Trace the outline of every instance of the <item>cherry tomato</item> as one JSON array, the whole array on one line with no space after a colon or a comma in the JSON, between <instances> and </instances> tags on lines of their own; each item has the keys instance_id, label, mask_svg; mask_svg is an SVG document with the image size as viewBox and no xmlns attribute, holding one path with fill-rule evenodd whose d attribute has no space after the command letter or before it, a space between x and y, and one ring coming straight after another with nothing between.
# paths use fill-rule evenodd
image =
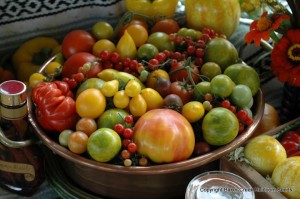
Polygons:
<instances>
[{"instance_id":1,"label":"cherry tomato","mask_svg":"<svg viewBox=\"0 0 300 199\"><path fill-rule=\"evenodd\" d=\"M66 60L62 69L62 73L63 77L69 77L69 78L74 74L78 73L78 69L88 62L92 62L95 61L96 57L90 53L84 52L80 52L73 55Z\"/></svg>"},{"instance_id":2,"label":"cherry tomato","mask_svg":"<svg viewBox=\"0 0 300 199\"><path fill-rule=\"evenodd\" d=\"M115 107L122 109L127 107L129 103L129 96L126 95L125 90L121 90L117 92L113 97L113 103Z\"/></svg>"},{"instance_id":3,"label":"cherry tomato","mask_svg":"<svg viewBox=\"0 0 300 199\"><path fill-rule=\"evenodd\" d=\"M126 95L130 97L134 97L138 95L141 91L141 85L135 80L133 79L131 80L127 83L125 87L125 91Z\"/></svg>"},{"instance_id":4,"label":"cherry tomato","mask_svg":"<svg viewBox=\"0 0 300 199\"><path fill-rule=\"evenodd\" d=\"M170 93L178 95L182 100L183 104L185 104L190 101L192 100L193 95L193 91L192 86L185 82L179 81L174 81L176 82L172 82L170 88Z\"/></svg>"},{"instance_id":5,"label":"cherry tomato","mask_svg":"<svg viewBox=\"0 0 300 199\"><path fill-rule=\"evenodd\" d=\"M93 45L94 45L96 41L90 33L84 30L74 30L70 32L64 37L64 38L62 42L61 49L63 54L65 58L68 58L76 53L81 52L92 52Z\"/></svg>"},{"instance_id":6,"label":"cherry tomato","mask_svg":"<svg viewBox=\"0 0 300 199\"><path fill-rule=\"evenodd\" d=\"M117 80L111 80L106 82L105 82L101 88L101 90L100 88L101 92L105 95L104 96L108 97L112 97L113 96L118 92L119 86L119 81Z\"/></svg>"},{"instance_id":7,"label":"cherry tomato","mask_svg":"<svg viewBox=\"0 0 300 199\"><path fill-rule=\"evenodd\" d=\"M134 116L142 116L145 112L146 114L147 108L147 104L145 100L142 96L141 94L138 95L130 99L129 106L130 113Z\"/></svg>"},{"instance_id":8,"label":"cherry tomato","mask_svg":"<svg viewBox=\"0 0 300 199\"><path fill-rule=\"evenodd\" d=\"M88 137L85 133L80 131L76 131L69 136L68 141L68 147L73 153L80 154L84 153L87 149Z\"/></svg>"},{"instance_id":9,"label":"cherry tomato","mask_svg":"<svg viewBox=\"0 0 300 199\"><path fill-rule=\"evenodd\" d=\"M76 124L76 131L80 131L85 133L89 136L95 131L97 130L97 124L95 120L91 118L88 118L84 117L80 119L79 119Z\"/></svg>"}]
</instances>

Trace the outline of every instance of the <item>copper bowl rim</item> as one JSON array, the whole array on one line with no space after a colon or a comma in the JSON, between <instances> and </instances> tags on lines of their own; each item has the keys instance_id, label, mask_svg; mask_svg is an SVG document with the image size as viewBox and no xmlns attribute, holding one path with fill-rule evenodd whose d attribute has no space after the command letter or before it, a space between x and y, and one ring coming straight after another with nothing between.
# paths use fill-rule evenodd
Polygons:
<instances>
[{"instance_id":1,"label":"copper bowl rim","mask_svg":"<svg viewBox=\"0 0 300 199\"><path fill-rule=\"evenodd\" d=\"M79 165L87 167L91 169L105 171L105 172L120 173L131 175L142 175L149 174L147 175L172 173L192 169L206 164L216 160L225 155L236 148L240 146L251 137L252 134L258 125L263 115L264 109L264 99L263 94L260 88L255 96L254 104L255 108L254 113L254 121L252 125L247 128L246 131L241 134L231 142L212 151L206 154L196 157L191 158L183 161L171 163L157 165L145 166L132 166L128 167L106 163L102 163L73 153L66 148L62 146L58 143L52 140L43 130L39 125L35 116L33 101L32 103L30 92L27 98L28 98L28 117L33 127L36 131L37 136L41 139L42 143L52 150L55 154L60 156L66 159Z\"/></svg>"}]
</instances>

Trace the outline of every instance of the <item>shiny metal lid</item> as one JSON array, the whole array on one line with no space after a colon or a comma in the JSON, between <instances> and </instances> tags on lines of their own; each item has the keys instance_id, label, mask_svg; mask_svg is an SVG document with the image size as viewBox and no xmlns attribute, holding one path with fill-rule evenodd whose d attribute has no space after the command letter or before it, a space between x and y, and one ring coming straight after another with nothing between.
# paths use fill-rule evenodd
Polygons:
<instances>
[{"instance_id":1,"label":"shiny metal lid","mask_svg":"<svg viewBox=\"0 0 300 199\"><path fill-rule=\"evenodd\" d=\"M0 84L0 104L3 106L16 106L23 105L25 102L26 104L26 96L27 98L26 91L27 87L26 86L23 82L15 80L9 80Z\"/></svg>"}]
</instances>

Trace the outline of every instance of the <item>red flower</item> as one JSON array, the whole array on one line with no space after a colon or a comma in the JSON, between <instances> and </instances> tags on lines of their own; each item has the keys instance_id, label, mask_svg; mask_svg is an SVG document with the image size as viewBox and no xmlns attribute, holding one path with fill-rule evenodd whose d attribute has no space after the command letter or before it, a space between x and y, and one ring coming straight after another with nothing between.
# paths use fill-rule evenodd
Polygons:
<instances>
[{"instance_id":1,"label":"red flower","mask_svg":"<svg viewBox=\"0 0 300 199\"><path fill-rule=\"evenodd\" d=\"M258 20L254 20L251 24L250 27L250 31L245 35L244 39L248 45L250 43L253 41L256 46L260 46L260 43L261 39L268 41L270 38L270 32L278 29L281 23L284 19L289 19L289 15L284 15L286 14L281 15L277 14L270 17L267 16L267 12L264 12Z\"/></svg>"},{"instance_id":2,"label":"red flower","mask_svg":"<svg viewBox=\"0 0 300 199\"><path fill-rule=\"evenodd\" d=\"M284 35L278 43L275 43L274 48L272 51L271 56L272 63L271 66L273 72L281 82L287 82L291 85L296 86L300 86L300 29L291 29Z\"/></svg>"}]
</instances>

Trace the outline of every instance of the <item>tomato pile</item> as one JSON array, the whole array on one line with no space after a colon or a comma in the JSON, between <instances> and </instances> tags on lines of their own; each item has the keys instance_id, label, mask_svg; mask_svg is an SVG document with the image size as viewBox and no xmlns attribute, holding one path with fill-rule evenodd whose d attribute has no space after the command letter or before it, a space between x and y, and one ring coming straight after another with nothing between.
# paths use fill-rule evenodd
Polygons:
<instances>
[{"instance_id":1,"label":"tomato pile","mask_svg":"<svg viewBox=\"0 0 300 199\"><path fill-rule=\"evenodd\" d=\"M101 21L95 24L90 32L83 30L74 30L65 35L61 47L61 53L57 55L56 59L45 66L43 73L35 73L31 75L29 81L32 88L32 97L35 107L36 116L41 127L62 145L74 153L82 155L100 162L106 162L128 166L135 165L145 166L147 165L176 162L204 154L218 147L229 143L253 123L252 109L254 98L259 88L259 77L255 70L249 66L239 62L237 50L225 36L216 32L212 29L205 28L201 31L181 26L172 19L159 19L152 23L148 23L145 19L133 18L131 22L114 29L109 23Z\"/></svg>"}]
</instances>

